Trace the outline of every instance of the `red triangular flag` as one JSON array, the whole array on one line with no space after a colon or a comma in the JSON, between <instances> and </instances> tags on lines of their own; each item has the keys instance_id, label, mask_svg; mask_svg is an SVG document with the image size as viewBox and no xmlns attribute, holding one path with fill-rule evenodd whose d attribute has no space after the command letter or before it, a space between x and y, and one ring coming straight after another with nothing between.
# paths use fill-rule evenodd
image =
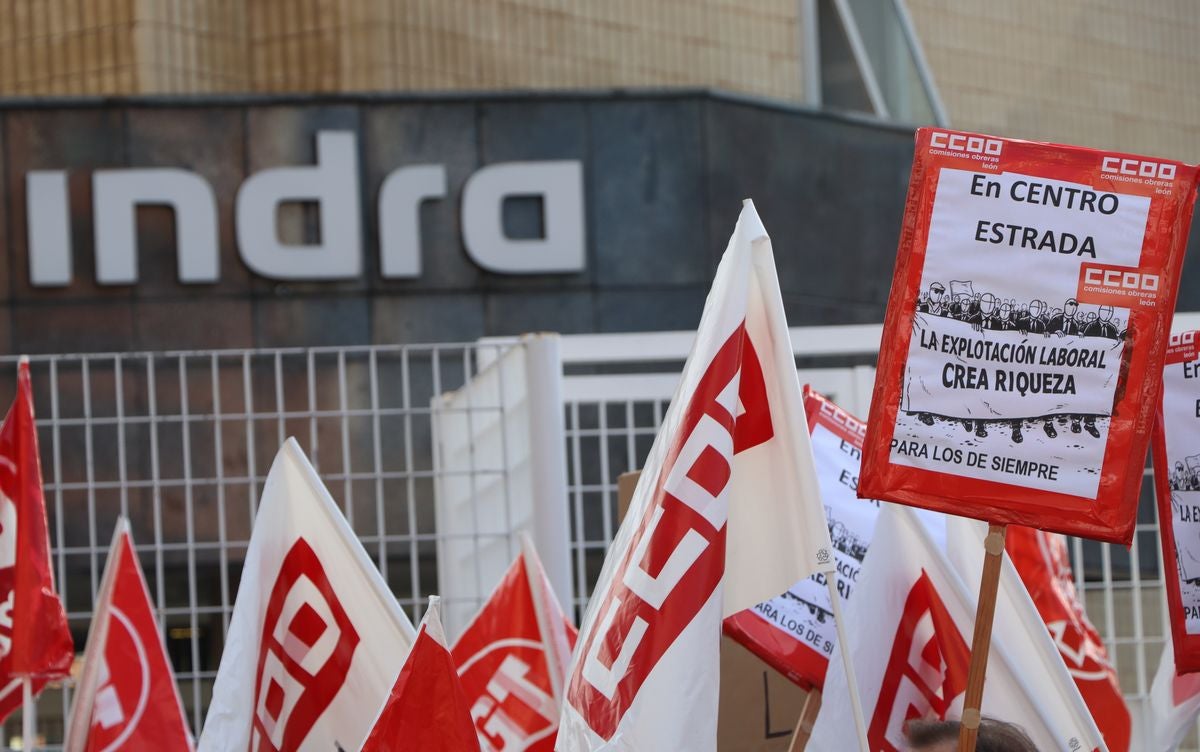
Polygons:
<instances>
[{"instance_id":1,"label":"red triangular flag","mask_svg":"<svg viewBox=\"0 0 1200 752\"><path fill-rule=\"evenodd\" d=\"M119 519L104 573L86 649L84 670L77 688L64 747L70 752L135 749L190 750L193 746L168 656L163 645L148 588L137 559L126 519Z\"/></svg>"},{"instance_id":2,"label":"red triangular flag","mask_svg":"<svg viewBox=\"0 0 1200 752\"><path fill-rule=\"evenodd\" d=\"M559 606L531 541L522 535L522 553L516 558L486 603L454 644L452 652L480 742L484 751L518 749L528 752L553 752L561 709L562 687L577 633Z\"/></svg>"},{"instance_id":3,"label":"red triangular flag","mask_svg":"<svg viewBox=\"0 0 1200 752\"><path fill-rule=\"evenodd\" d=\"M49 552L49 544L28 363L23 359L19 366L17 395L0 429L0 602L8 608L0 608L0 721L21 705L21 676L31 676L33 693L39 692L47 681L67 676L74 656L74 648L63 607L55 591Z\"/></svg>"},{"instance_id":4,"label":"red triangular flag","mask_svg":"<svg viewBox=\"0 0 1200 752\"><path fill-rule=\"evenodd\" d=\"M477 752L480 748L470 714L470 707L463 692L452 657L448 649L440 617L440 598L432 596L411 651L363 747L362 752L405 750L420 750L424 752Z\"/></svg>"},{"instance_id":5,"label":"red triangular flag","mask_svg":"<svg viewBox=\"0 0 1200 752\"><path fill-rule=\"evenodd\" d=\"M1006 550L1062 656L1066 666L1103 735L1110 752L1126 752L1130 749L1131 717L1124 700L1115 670L1110 661L1102 639L1088 620L1080 602L1072 577L1065 536L1014 525L1007 529Z\"/></svg>"}]
</instances>

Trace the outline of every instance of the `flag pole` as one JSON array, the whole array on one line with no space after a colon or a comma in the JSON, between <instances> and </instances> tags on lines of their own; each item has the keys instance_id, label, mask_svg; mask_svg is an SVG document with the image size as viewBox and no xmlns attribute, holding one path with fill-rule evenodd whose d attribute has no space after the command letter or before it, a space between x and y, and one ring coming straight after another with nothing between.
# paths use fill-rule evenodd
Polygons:
<instances>
[{"instance_id":1,"label":"flag pole","mask_svg":"<svg viewBox=\"0 0 1200 752\"><path fill-rule=\"evenodd\" d=\"M811 735L817 714L820 708L822 699L821 691L814 687L808 691L797 725L788 748L788 752L804 752Z\"/></svg>"},{"instance_id":2,"label":"flag pole","mask_svg":"<svg viewBox=\"0 0 1200 752\"><path fill-rule=\"evenodd\" d=\"M842 616L840 597L836 588L837 574L835 569L825 575L826 582L829 592L839 646L845 669L853 714L861 752L869 752L869 744L867 738L865 722L853 663L849 652L848 641Z\"/></svg>"},{"instance_id":3,"label":"flag pole","mask_svg":"<svg viewBox=\"0 0 1200 752\"><path fill-rule=\"evenodd\" d=\"M31 678L27 675L22 677L23 704L22 719L22 749L31 750L36 748L35 731L35 707L33 698Z\"/></svg>"},{"instance_id":4,"label":"flag pole","mask_svg":"<svg viewBox=\"0 0 1200 752\"><path fill-rule=\"evenodd\" d=\"M959 737L958 752L974 752L981 716L980 711L999 581L1004 555L1006 525L991 523L984 543L986 552L975 619L970 662Z\"/></svg>"}]
</instances>

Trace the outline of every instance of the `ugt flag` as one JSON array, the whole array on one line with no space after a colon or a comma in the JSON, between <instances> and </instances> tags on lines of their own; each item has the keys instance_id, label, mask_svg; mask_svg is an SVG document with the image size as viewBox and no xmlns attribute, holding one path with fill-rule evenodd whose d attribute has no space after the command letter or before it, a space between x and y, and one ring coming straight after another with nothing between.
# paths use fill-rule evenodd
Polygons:
<instances>
[{"instance_id":1,"label":"ugt flag","mask_svg":"<svg viewBox=\"0 0 1200 752\"><path fill-rule=\"evenodd\" d=\"M638 482L628 514L610 548L586 614L571 667L557 750L715 750L722 618L778 594L815 571L832 571L834 564L815 475L807 425L769 239L751 202L746 201L717 273L681 380Z\"/></svg>"},{"instance_id":2,"label":"ugt flag","mask_svg":"<svg viewBox=\"0 0 1200 752\"><path fill-rule=\"evenodd\" d=\"M1088 619L1078 599L1072 575L1064 536L1021 526L1008 526L1006 538L1006 551L1055 643L1067 668L1103 735L1109 749L1115 752L1127 752L1130 748L1131 718L1123 697L1117 677L1102 640Z\"/></svg>"},{"instance_id":3,"label":"ugt flag","mask_svg":"<svg viewBox=\"0 0 1200 752\"><path fill-rule=\"evenodd\" d=\"M486 752L552 752L559 720L565 674L577 633L561 609L530 539L521 535L522 550L488 600L455 643L452 652L481 748Z\"/></svg>"},{"instance_id":4,"label":"ugt flag","mask_svg":"<svg viewBox=\"0 0 1200 752\"><path fill-rule=\"evenodd\" d=\"M432 596L414 644L395 684L385 702L361 752L390 752L394 750L419 750L423 752L478 752L480 748L470 709L449 650L440 617L440 597Z\"/></svg>"},{"instance_id":5,"label":"ugt flag","mask_svg":"<svg viewBox=\"0 0 1200 752\"><path fill-rule=\"evenodd\" d=\"M955 540L961 540L965 561L950 562L909 507L883 503L855 596L844 611L850 653L859 682L872 752L898 752L907 748L903 735L904 724L915 718L957 719L962 715L977 597L960 576L973 583L980 582L984 552L982 532L970 520L948 517L946 537L954 557ZM1044 626L1011 564L1005 562L999 591L982 708L982 714L1022 725L1040 749L1090 750L1107 748ZM848 703L826 703L818 716L808 748L813 752L840 752L856 732ZM830 661L824 694L835 698L846 692L846 675L841 661Z\"/></svg>"},{"instance_id":6,"label":"ugt flag","mask_svg":"<svg viewBox=\"0 0 1200 752\"><path fill-rule=\"evenodd\" d=\"M1200 713L1200 673L1177 674L1170 634L1168 632L1158 671L1151 686L1150 697L1150 728L1147 736L1152 742L1147 752L1170 752L1179 746L1189 731L1196 726L1196 721Z\"/></svg>"},{"instance_id":7,"label":"ugt flag","mask_svg":"<svg viewBox=\"0 0 1200 752\"><path fill-rule=\"evenodd\" d=\"M136 556L127 519L119 518L100 587L86 649L83 673L77 685L64 748L70 752L158 749L163 750L191 750L193 746L168 656L163 645L148 588Z\"/></svg>"},{"instance_id":8,"label":"ugt flag","mask_svg":"<svg viewBox=\"0 0 1200 752\"><path fill-rule=\"evenodd\" d=\"M28 362L23 358L18 368L17 394L0 430L0 609L0 721L22 704L21 677L31 676L33 693L39 692L47 681L68 676L74 656L74 647L63 607L54 587Z\"/></svg>"},{"instance_id":9,"label":"ugt flag","mask_svg":"<svg viewBox=\"0 0 1200 752\"><path fill-rule=\"evenodd\" d=\"M289 437L277 455L266 480L245 561L236 601L199 746L202 751L249 750L260 752L306 749L359 749L396 678L416 635L412 626L295 440Z\"/></svg>"}]
</instances>

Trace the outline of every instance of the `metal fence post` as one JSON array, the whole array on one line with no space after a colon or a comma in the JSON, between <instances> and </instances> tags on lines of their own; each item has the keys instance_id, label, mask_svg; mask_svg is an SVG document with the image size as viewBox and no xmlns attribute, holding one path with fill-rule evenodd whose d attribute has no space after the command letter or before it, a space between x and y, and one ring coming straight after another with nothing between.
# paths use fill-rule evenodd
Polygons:
<instances>
[{"instance_id":1,"label":"metal fence post","mask_svg":"<svg viewBox=\"0 0 1200 752\"><path fill-rule=\"evenodd\" d=\"M571 571L566 464L566 444L563 412L562 365L559 335L552 333L537 333L523 336L529 405L533 523L531 534L550 581L565 612L572 613L574 596Z\"/></svg>"}]
</instances>

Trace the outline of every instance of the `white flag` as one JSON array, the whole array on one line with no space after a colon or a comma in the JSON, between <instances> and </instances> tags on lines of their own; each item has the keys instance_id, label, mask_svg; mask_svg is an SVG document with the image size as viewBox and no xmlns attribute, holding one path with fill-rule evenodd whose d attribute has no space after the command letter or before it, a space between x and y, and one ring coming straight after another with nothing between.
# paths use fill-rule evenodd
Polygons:
<instances>
[{"instance_id":1,"label":"white flag","mask_svg":"<svg viewBox=\"0 0 1200 752\"><path fill-rule=\"evenodd\" d=\"M1200 714L1200 673L1177 675L1169 631L1159 667L1152 684L1150 694L1150 718L1151 728L1148 736L1153 740L1148 752L1169 752L1176 749L1190 730L1196 727L1197 718Z\"/></svg>"},{"instance_id":2,"label":"white flag","mask_svg":"<svg viewBox=\"0 0 1200 752\"><path fill-rule=\"evenodd\" d=\"M947 516L947 539L952 550L961 542L968 587L910 508L884 503L872 543L863 565L856 593L845 610L849 646L859 682L872 752L905 750L903 724L913 718L960 718L965 694L978 585L984 558L983 535L975 522ZM1020 725L1041 749L1088 750L1107 748L1037 611L1010 562L1002 570L981 714ZM847 703L830 703L822 708L807 749L813 752L841 752L856 731ZM844 669L839 661L830 661L824 695L834 698L847 691Z\"/></svg>"},{"instance_id":3,"label":"white flag","mask_svg":"<svg viewBox=\"0 0 1200 752\"><path fill-rule=\"evenodd\" d=\"M816 481L808 430L769 239L750 201L746 202L717 273L679 386L644 467L628 513L609 551L586 615L572 663L556 750L715 750L719 651L722 619L786 590L793 582L833 566L827 527Z\"/></svg>"},{"instance_id":4,"label":"white flag","mask_svg":"<svg viewBox=\"0 0 1200 752\"><path fill-rule=\"evenodd\" d=\"M252 749L258 752L305 749L352 750L360 748L415 639L415 631L295 440L289 438L275 458L264 488L213 693L199 745L202 752Z\"/></svg>"}]
</instances>

